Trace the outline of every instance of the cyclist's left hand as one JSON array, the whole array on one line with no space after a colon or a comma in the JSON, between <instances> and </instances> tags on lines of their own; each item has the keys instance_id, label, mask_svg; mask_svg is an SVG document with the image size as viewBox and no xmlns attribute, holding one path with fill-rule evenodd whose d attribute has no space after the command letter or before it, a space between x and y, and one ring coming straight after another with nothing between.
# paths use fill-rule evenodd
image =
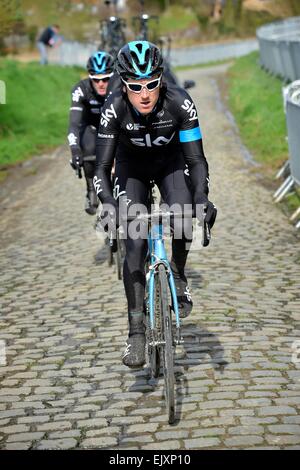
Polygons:
<instances>
[{"instance_id":1,"label":"cyclist's left hand","mask_svg":"<svg viewBox=\"0 0 300 470\"><path fill-rule=\"evenodd\" d=\"M213 202L209 201L208 197L204 194L197 200L197 204L202 204L206 207L204 220L207 224L210 230L212 228L215 222L217 215L217 208Z\"/></svg>"},{"instance_id":2,"label":"cyclist's left hand","mask_svg":"<svg viewBox=\"0 0 300 470\"><path fill-rule=\"evenodd\" d=\"M215 222L217 215L217 208L214 203L208 200L206 204L206 214L204 220L208 225L210 229L212 228Z\"/></svg>"}]
</instances>

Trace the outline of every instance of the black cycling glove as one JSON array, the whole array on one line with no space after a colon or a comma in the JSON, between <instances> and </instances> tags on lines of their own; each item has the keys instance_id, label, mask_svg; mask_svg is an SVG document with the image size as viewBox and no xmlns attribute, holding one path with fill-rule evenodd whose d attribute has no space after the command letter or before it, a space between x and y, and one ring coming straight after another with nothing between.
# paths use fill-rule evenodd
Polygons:
<instances>
[{"instance_id":1,"label":"black cycling glove","mask_svg":"<svg viewBox=\"0 0 300 470\"><path fill-rule=\"evenodd\" d=\"M118 204L116 201L112 201L109 203L104 203L102 207L102 210L100 216L100 222L105 232L111 232L115 234L117 229L119 226L119 209Z\"/></svg>"},{"instance_id":2,"label":"black cycling glove","mask_svg":"<svg viewBox=\"0 0 300 470\"><path fill-rule=\"evenodd\" d=\"M215 222L217 215L217 208L208 198L205 194L200 195L202 196L197 197L196 203L198 204L202 204L206 207L204 221L206 222L210 229L212 228Z\"/></svg>"},{"instance_id":3,"label":"black cycling glove","mask_svg":"<svg viewBox=\"0 0 300 470\"><path fill-rule=\"evenodd\" d=\"M72 155L72 166L74 170L78 169L83 166L83 155L78 153L79 154Z\"/></svg>"}]
</instances>

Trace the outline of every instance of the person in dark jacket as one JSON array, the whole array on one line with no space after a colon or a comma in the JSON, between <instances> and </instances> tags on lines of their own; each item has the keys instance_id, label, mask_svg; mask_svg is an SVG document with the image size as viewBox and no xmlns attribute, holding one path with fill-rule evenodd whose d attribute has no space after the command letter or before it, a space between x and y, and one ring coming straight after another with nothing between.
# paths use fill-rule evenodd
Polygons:
<instances>
[{"instance_id":1,"label":"person in dark jacket","mask_svg":"<svg viewBox=\"0 0 300 470\"><path fill-rule=\"evenodd\" d=\"M37 45L38 48L40 52L41 57L40 60L41 65L47 65L48 63L47 48L53 47L57 47L61 42L61 39L58 34L60 29L59 25L55 25L49 26L43 31L38 40Z\"/></svg>"}]
</instances>

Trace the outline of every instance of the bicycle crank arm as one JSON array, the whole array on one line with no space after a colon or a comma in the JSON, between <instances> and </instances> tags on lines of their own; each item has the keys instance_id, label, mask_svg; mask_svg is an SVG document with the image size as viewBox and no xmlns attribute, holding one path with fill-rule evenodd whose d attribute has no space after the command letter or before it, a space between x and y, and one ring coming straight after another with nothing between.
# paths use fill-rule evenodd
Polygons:
<instances>
[{"instance_id":1,"label":"bicycle crank arm","mask_svg":"<svg viewBox=\"0 0 300 470\"><path fill-rule=\"evenodd\" d=\"M176 338L175 340L175 344L178 345L180 345L184 344L184 339L182 338L178 338L180 339Z\"/></svg>"},{"instance_id":2,"label":"bicycle crank arm","mask_svg":"<svg viewBox=\"0 0 300 470\"><path fill-rule=\"evenodd\" d=\"M166 344L165 341L151 341L153 342L149 342L149 346L153 347L162 346Z\"/></svg>"},{"instance_id":3,"label":"bicycle crank arm","mask_svg":"<svg viewBox=\"0 0 300 470\"><path fill-rule=\"evenodd\" d=\"M176 330L176 334L175 343L177 345L184 344L184 340L180 333L180 329L177 328Z\"/></svg>"}]
</instances>

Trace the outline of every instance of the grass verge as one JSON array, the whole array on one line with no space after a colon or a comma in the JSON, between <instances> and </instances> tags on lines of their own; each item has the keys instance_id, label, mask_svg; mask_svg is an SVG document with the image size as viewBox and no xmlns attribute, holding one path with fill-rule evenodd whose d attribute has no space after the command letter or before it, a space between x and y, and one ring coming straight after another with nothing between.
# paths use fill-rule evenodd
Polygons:
<instances>
[{"instance_id":1,"label":"grass verge","mask_svg":"<svg viewBox=\"0 0 300 470\"><path fill-rule=\"evenodd\" d=\"M201 68L205 68L214 66L233 62L234 60L233 58L230 58L226 59L213 61L197 64L191 65L177 66L173 67L173 69L176 73L178 70L178 72L187 70L191 70Z\"/></svg>"},{"instance_id":2,"label":"grass verge","mask_svg":"<svg viewBox=\"0 0 300 470\"><path fill-rule=\"evenodd\" d=\"M52 66L42 67L36 63L24 64L2 59L0 63L0 80L4 81L6 86L6 104L1 105L0 134L0 166L7 166L24 160L34 155L53 148L66 142L71 87L80 79L81 69L77 67L70 67Z\"/></svg>"},{"instance_id":3,"label":"grass verge","mask_svg":"<svg viewBox=\"0 0 300 470\"><path fill-rule=\"evenodd\" d=\"M283 84L281 80L266 73L259 65L259 52L254 52L246 56L237 59L228 72L227 82L228 102L229 107L236 120L243 142L252 154L255 160L261 164L261 169L269 182L273 181L276 170L288 159L288 146L286 138L287 133L285 113L283 107L282 88ZM300 203L300 195L297 189L285 199L283 204L285 212L292 212Z\"/></svg>"}]
</instances>

